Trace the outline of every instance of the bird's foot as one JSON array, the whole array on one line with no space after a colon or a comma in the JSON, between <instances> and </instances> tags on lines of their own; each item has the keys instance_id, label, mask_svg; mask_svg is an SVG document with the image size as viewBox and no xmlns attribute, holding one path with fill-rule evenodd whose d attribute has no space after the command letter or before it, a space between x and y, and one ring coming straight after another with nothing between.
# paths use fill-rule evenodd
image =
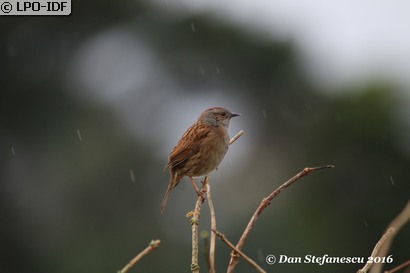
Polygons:
<instances>
[{"instance_id":1,"label":"bird's foot","mask_svg":"<svg viewBox=\"0 0 410 273\"><path fill-rule=\"evenodd\" d=\"M199 196L204 200L206 199L207 189L205 188L200 189L202 190L197 191L198 196Z\"/></svg>"}]
</instances>

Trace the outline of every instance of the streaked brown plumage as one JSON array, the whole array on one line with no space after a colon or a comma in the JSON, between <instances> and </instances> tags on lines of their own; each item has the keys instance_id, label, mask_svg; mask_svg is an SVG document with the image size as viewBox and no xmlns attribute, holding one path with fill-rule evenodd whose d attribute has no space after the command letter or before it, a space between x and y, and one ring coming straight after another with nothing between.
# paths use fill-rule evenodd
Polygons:
<instances>
[{"instance_id":1,"label":"streaked brown plumage","mask_svg":"<svg viewBox=\"0 0 410 273\"><path fill-rule=\"evenodd\" d=\"M165 207L170 191L175 188L184 176L188 176L198 193L198 189L193 181L193 177L205 176L217 168L221 162L228 149L230 139L228 130L231 117L240 116L235 114L224 108L218 107L214 107L204 111L193 125L187 129L177 144L171 152L164 170L170 169L170 179L167 190L164 197L161 208L161 214Z\"/></svg>"}]
</instances>

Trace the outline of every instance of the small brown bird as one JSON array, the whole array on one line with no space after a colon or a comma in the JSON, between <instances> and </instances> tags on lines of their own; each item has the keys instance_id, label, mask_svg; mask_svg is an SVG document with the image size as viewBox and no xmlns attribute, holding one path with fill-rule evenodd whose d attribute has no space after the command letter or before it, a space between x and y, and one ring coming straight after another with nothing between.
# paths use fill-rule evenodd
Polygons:
<instances>
[{"instance_id":1,"label":"small brown bird","mask_svg":"<svg viewBox=\"0 0 410 273\"><path fill-rule=\"evenodd\" d=\"M168 162L165 166L164 171L169 168L170 172L170 179L167 190L164 197L161 208L161 214L165 207L170 191L175 188L184 176L188 176L196 191L199 195L198 187L195 184L193 177L205 176L217 168L223 159L228 149L230 139L228 130L230 119L240 115L231 112L224 108L218 107L214 107L206 110L202 113L194 124L186 130L177 144L169 155Z\"/></svg>"}]
</instances>

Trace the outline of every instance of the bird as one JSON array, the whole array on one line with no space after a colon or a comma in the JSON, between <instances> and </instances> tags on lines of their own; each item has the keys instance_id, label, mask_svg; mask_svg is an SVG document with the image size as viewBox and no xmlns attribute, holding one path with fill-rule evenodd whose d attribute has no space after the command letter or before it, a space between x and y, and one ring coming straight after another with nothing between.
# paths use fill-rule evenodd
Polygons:
<instances>
[{"instance_id":1,"label":"bird","mask_svg":"<svg viewBox=\"0 0 410 273\"><path fill-rule=\"evenodd\" d=\"M161 215L163 212L169 195L172 189L176 187L185 175L189 178L196 192L200 194L193 178L196 177L206 176L211 172L218 168L228 149L230 139L228 130L231 118L240 116L240 114L230 112L229 110L221 107L212 107L202 112L195 123L190 126L184 133L169 155L167 163L164 168L164 172L169 168L170 178L166 192L161 205Z\"/></svg>"}]
</instances>

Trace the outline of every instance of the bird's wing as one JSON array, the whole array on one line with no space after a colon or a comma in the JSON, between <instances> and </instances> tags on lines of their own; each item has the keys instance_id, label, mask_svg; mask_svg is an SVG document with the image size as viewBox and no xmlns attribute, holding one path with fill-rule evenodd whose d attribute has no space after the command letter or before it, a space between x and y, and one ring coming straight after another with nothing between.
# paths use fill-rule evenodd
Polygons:
<instances>
[{"instance_id":1,"label":"bird's wing","mask_svg":"<svg viewBox=\"0 0 410 273\"><path fill-rule=\"evenodd\" d=\"M169 156L168 162L164 169L172 168L184 162L198 152L201 145L203 141L207 136L209 134L210 130L209 126L204 124L195 124L188 128L185 132L178 143L171 152Z\"/></svg>"}]
</instances>

